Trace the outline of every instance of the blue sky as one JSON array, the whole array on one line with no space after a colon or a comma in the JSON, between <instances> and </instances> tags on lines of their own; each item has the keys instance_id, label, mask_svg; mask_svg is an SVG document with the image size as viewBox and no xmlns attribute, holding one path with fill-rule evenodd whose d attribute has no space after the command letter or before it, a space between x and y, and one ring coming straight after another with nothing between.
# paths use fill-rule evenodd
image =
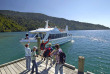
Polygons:
<instances>
[{"instance_id":1,"label":"blue sky","mask_svg":"<svg viewBox=\"0 0 110 74\"><path fill-rule=\"evenodd\" d=\"M104 26L110 27L110 20L109 22L110 16L110 0L0 0L0 10L11 10L23 12L28 12L41 13L51 16L63 18L70 20L74 20L82 22L86 22L90 23L99 24L106 25Z\"/></svg>"}]
</instances>

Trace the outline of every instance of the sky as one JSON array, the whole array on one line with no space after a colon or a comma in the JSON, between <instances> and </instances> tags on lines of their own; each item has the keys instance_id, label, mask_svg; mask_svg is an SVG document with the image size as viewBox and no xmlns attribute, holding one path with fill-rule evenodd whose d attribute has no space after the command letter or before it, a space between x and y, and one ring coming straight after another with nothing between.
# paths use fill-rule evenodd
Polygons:
<instances>
[{"instance_id":1,"label":"sky","mask_svg":"<svg viewBox=\"0 0 110 74\"><path fill-rule=\"evenodd\" d=\"M110 27L110 20L109 22L110 16L110 0L0 0L0 10L10 10L22 12L28 12L41 13L46 14L46 15L55 17L64 18L69 20L73 20L82 22L86 22L96 24L100 24L105 26Z\"/></svg>"}]
</instances>

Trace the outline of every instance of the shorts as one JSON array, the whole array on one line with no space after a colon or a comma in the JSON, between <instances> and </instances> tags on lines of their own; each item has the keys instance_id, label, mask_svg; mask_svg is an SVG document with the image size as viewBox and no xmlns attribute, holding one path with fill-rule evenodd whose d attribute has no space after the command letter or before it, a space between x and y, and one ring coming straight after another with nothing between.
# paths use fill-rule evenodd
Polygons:
<instances>
[{"instance_id":1,"label":"shorts","mask_svg":"<svg viewBox=\"0 0 110 74\"><path fill-rule=\"evenodd\" d=\"M43 55L44 51L45 50L41 50L40 55Z\"/></svg>"}]
</instances>

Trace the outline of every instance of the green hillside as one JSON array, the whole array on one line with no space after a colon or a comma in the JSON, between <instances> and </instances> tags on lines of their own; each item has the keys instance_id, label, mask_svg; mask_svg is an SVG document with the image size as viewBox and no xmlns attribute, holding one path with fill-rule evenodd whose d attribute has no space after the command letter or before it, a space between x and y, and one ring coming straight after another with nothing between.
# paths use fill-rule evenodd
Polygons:
<instances>
[{"instance_id":1,"label":"green hillside","mask_svg":"<svg viewBox=\"0 0 110 74\"><path fill-rule=\"evenodd\" d=\"M26 29L26 28L19 25L19 24L12 20L5 17L1 14L0 15L0 32L10 32L21 31L25 31Z\"/></svg>"},{"instance_id":2,"label":"green hillside","mask_svg":"<svg viewBox=\"0 0 110 74\"><path fill-rule=\"evenodd\" d=\"M39 13L32 13L20 12L5 10L0 10L0 15L1 13L0 18L0 31L4 31L2 32L9 31L21 31L32 30L40 27L44 27L45 25L45 21L48 20L49 20L49 26L54 27L55 25L60 28L65 28L66 24L67 25L69 26L69 30L97 30L108 29L110 28L101 25L88 23L80 22L72 20L66 20L68 19L53 17L49 16Z\"/></svg>"}]
</instances>

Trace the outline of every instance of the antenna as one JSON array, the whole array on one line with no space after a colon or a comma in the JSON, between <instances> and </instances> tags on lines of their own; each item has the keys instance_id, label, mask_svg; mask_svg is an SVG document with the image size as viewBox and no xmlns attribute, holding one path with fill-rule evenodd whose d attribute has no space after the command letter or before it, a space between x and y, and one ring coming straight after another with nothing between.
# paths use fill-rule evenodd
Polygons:
<instances>
[{"instance_id":1,"label":"antenna","mask_svg":"<svg viewBox=\"0 0 110 74\"><path fill-rule=\"evenodd\" d=\"M55 28L57 28L56 25Z\"/></svg>"},{"instance_id":2,"label":"antenna","mask_svg":"<svg viewBox=\"0 0 110 74\"><path fill-rule=\"evenodd\" d=\"M68 25L66 25L65 31L68 32Z\"/></svg>"},{"instance_id":3,"label":"antenna","mask_svg":"<svg viewBox=\"0 0 110 74\"><path fill-rule=\"evenodd\" d=\"M50 20L45 21L46 23L45 29L46 28L48 28L48 21Z\"/></svg>"}]
</instances>

